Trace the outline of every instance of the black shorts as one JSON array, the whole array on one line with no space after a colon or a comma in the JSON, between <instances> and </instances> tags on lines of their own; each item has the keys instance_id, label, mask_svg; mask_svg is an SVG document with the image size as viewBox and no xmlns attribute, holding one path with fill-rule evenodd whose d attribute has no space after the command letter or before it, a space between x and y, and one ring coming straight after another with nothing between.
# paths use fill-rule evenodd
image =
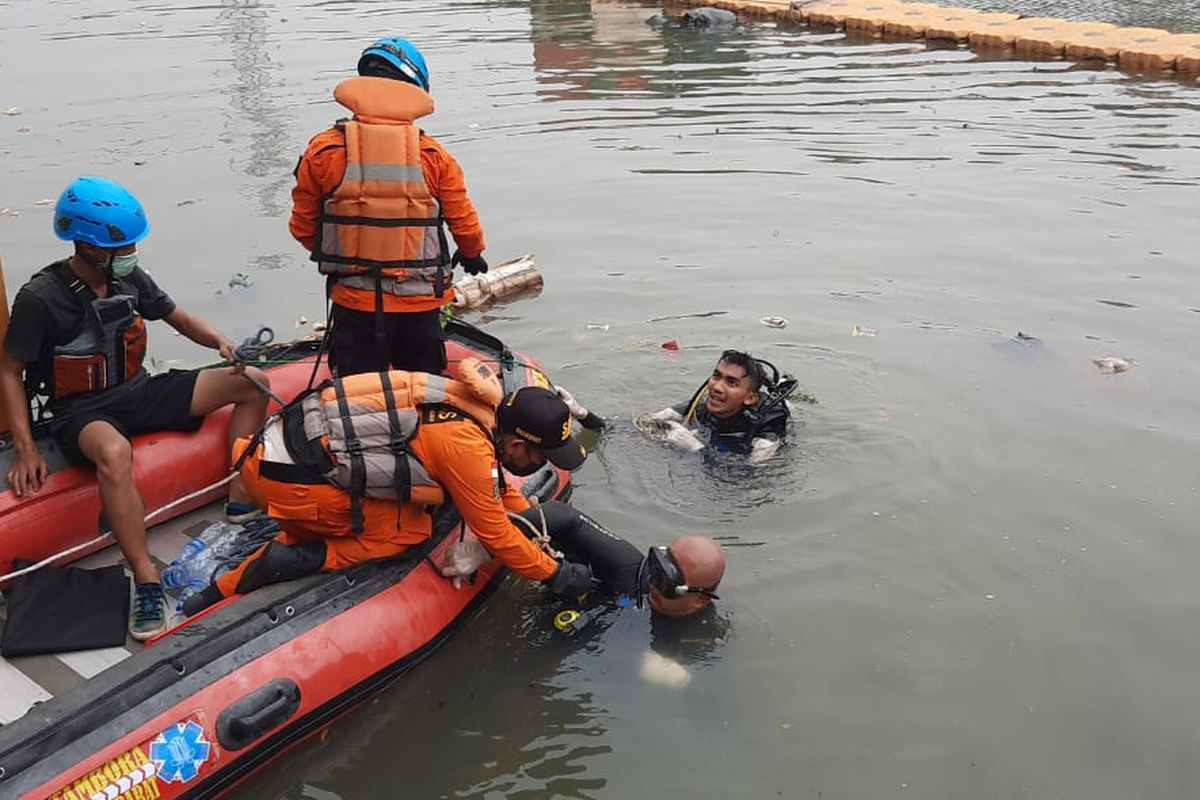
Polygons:
<instances>
[{"instance_id":1,"label":"black shorts","mask_svg":"<svg viewBox=\"0 0 1200 800\"><path fill-rule=\"evenodd\" d=\"M172 370L166 373L142 378L100 393L95 397L80 398L70 403L61 416L56 415L51 425L52 432L60 447L75 463L90 464L79 448L79 435L85 426L96 421L107 421L127 438L135 435L163 431L195 431L202 425L204 417L192 417L190 410L199 370Z\"/></svg>"},{"instance_id":2,"label":"black shorts","mask_svg":"<svg viewBox=\"0 0 1200 800\"><path fill-rule=\"evenodd\" d=\"M375 312L358 311L333 304L329 364L341 376L393 369L441 374L446 368L445 335L440 319L440 309L409 313L386 313L382 314L383 342L377 340Z\"/></svg>"}]
</instances>

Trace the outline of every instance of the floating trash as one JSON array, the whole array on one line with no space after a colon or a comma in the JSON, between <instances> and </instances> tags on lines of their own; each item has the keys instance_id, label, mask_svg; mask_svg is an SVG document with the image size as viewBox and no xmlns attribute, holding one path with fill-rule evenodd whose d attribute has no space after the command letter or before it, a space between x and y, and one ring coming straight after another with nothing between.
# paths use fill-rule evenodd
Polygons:
<instances>
[{"instance_id":1,"label":"floating trash","mask_svg":"<svg viewBox=\"0 0 1200 800\"><path fill-rule=\"evenodd\" d=\"M5 207L0 209L0 216L14 217L18 217L20 214L20 210L13 208Z\"/></svg>"},{"instance_id":2,"label":"floating trash","mask_svg":"<svg viewBox=\"0 0 1200 800\"><path fill-rule=\"evenodd\" d=\"M877 329L859 326L857 324L852 327L851 332L851 337L875 337L878 333Z\"/></svg>"},{"instance_id":3,"label":"floating trash","mask_svg":"<svg viewBox=\"0 0 1200 800\"><path fill-rule=\"evenodd\" d=\"M247 274L238 272L231 277L228 282L228 286L231 288L241 287L246 288L253 286L254 282L253 278Z\"/></svg>"},{"instance_id":4,"label":"floating trash","mask_svg":"<svg viewBox=\"0 0 1200 800\"><path fill-rule=\"evenodd\" d=\"M677 689L687 686L691 679L690 673L679 663L652 651L648 651L643 654L639 674L644 681Z\"/></svg>"},{"instance_id":5,"label":"floating trash","mask_svg":"<svg viewBox=\"0 0 1200 800\"><path fill-rule=\"evenodd\" d=\"M312 330L316 333L320 333L324 332L327 328L327 324L323 322L318 322L313 324Z\"/></svg>"},{"instance_id":6,"label":"floating trash","mask_svg":"<svg viewBox=\"0 0 1200 800\"><path fill-rule=\"evenodd\" d=\"M673 351L678 351L680 347L679 343L674 339L668 341L661 344L661 348L666 350Z\"/></svg>"},{"instance_id":7,"label":"floating trash","mask_svg":"<svg viewBox=\"0 0 1200 800\"><path fill-rule=\"evenodd\" d=\"M762 325L772 328L783 328L787 326L788 320L781 316L764 316L759 320Z\"/></svg>"},{"instance_id":8,"label":"floating trash","mask_svg":"<svg viewBox=\"0 0 1200 800\"><path fill-rule=\"evenodd\" d=\"M7 116L17 116L23 114L23 110L18 107L9 107L3 111L3 114Z\"/></svg>"},{"instance_id":9,"label":"floating trash","mask_svg":"<svg viewBox=\"0 0 1200 800\"><path fill-rule=\"evenodd\" d=\"M56 201L51 198L44 198L36 201L34 205L40 206L44 206L53 205Z\"/></svg>"},{"instance_id":10,"label":"floating trash","mask_svg":"<svg viewBox=\"0 0 1200 800\"><path fill-rule=\"evenodd\" d=\"M1139 363L1132 359L1128 359L1110 356L1094 357L1092 361L1098 368L1102 374L1115 374L1128 371Z\"/></svg>"},{"instance_id":11,"label":"floating trash","mask_svg":"<svg viewBox=\"0 0 1200 800\"><path fill-rule=\"evenodd\" d=\"M300 327L304 326L308 324L308 320L306 316L301 315L297 318L296 323L296 327Z\"/></svg>"},{"instance_id":12,"label":"floating trash","mask_svg":"<svg viewBox=\"0 0 1200 800\"><path fill-rule=\"evenodd\" d=\"M606 332L610 330L610 324L588 324L587 327L588 330L593 330L597 331Z\"/></svg>"}]
</instances>

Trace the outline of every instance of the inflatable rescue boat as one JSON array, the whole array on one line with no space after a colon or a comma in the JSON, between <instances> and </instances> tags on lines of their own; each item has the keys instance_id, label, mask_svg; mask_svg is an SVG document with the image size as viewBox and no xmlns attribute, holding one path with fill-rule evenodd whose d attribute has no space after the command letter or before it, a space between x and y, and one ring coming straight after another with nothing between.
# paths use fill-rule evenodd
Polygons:
<instances>
[{"instance_id":1,"label":"inflatable rescue boat","mask_svg":"<svg viewBox=\"0 0 1200 800\"><path fill-rule=\"evenodd\" d=\"M278 754L325 727L433 651L490 595L505 573L497 560L485 565L472 581L457 588L436 569L449 545L468 532L451 512L437 520L432 538L401 557L267 587L221 603L185 621L144 647L130 641L125 648L0 659L0 798L51 798L62 800L216 797ZM223 490L202 491L225 475L228 414L212 416L196 434L165 433L134 438L134 474L149 510L188 498L156 519L149 536L151 553L162 566L220 510L218 506L180 516L217 498ZM22 502L0 483L0 577L8 573L16 559L38 560L89 541L103 528L94 479L88 471L68 466L41 429L37 439L54 470L43 491ZM447 328L450 375L465 356L482 358L500 374L506 389L549 384L542 370L489 335L455 320ZM265 358L282 363L270 368L272 388L287 401L309 384L317 342L272 347ZM543 500L570 496L569 475L548 465L525 479L508 476L525 493ZM79 563L84 566L118 563L120 552L112 545ZM13 452L0 449L0 479L6 474Z\"/></svg>"}]
</instances>

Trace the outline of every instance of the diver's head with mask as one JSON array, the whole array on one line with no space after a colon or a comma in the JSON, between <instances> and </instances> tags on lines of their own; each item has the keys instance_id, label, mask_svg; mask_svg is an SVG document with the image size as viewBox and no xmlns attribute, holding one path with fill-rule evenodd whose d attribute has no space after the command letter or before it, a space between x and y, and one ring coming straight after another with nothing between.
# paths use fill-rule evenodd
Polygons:
<instances>
[{"instance_id":1,"label":"diver's head with mask","mask_svg":"<svg viewBox=\"0 0 1200 800\"><path fill-rule=\"evenodd\" d=\"M497 410L498 439L497 443L498 459L507 471L519 476L529 475L538 470L548 461L560 468L570 471L578 468L586 458L586 451L572 436L572 418L568 406L556 393L541 387L525 387L507 395L501 402Z\"/></svg>"},{"instance_id":2,"label":"diver's head with mask","mask_svg":"<svg viewBox=\"0 0 1200 800\"><path fill-rule=\"evenodd\" d=\"M712 537L689 533L676 539L669 546L650 547L643 567L646 590L652 610L665 616L678 617L689 616L709 606L714 599L719 599L716 592L725 571L725 557L722 546Z\"/></svg>"}]
</instances>

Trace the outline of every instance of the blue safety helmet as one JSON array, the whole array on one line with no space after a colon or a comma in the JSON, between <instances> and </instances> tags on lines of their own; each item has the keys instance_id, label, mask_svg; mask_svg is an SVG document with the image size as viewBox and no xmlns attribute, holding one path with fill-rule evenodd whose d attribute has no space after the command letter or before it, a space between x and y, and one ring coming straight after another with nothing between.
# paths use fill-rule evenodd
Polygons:
<instances>
[{"instance_id":1,"label":"blue safety helmet","mask_svg":"<svg viewBox=\"0 0 1200 800\"><path fill-rule=\"evenodd\" d=\"M424 58L416 46L406 39L399 37L382 38L363 51L358 64L358 72L363 75L364 61L373 56L383 59L400 74L396 76L418 86L425 91L429 92L429 72Z\"/></svg>"},{"instance_id":2,"label":"blue safety helmet","mask_svg":"<svg viewBox=\"0 0 1200 800\"><path fill-rule=\"evenodd\" d=\"M63 191L56 204L53 224L56 237L66 241L83 241L102 248L118 248L141 241L149 232L149 225L142 205L128 190L116 183L100 177L85 176L76 179Z\"/></svg>"}]
</instances>

